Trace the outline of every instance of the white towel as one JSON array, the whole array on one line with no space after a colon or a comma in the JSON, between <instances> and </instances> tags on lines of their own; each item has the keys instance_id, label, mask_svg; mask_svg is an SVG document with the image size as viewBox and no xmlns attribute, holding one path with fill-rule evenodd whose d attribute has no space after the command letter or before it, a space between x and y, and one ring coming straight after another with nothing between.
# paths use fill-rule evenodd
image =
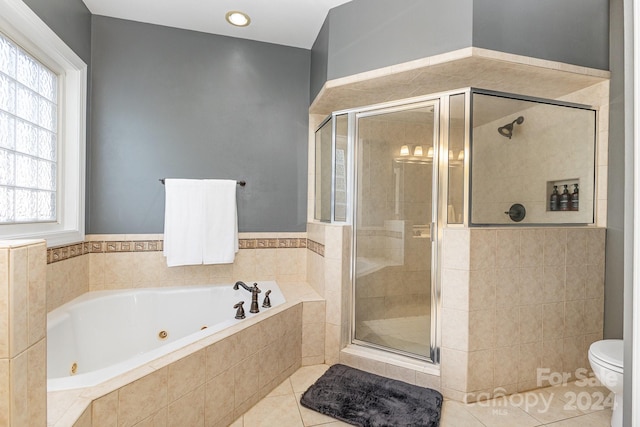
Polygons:
<instances>
[{"instance_id":1,"label":"white towel","mask_svg":"<svg viewBox=\"0 0 640 427\"><path fill-rule=\"evenodd\" d=\"M166 197L165 204L164 251L169 266L223 263L232 263L238 249L236 196L236 182L228 180L210 180L166 179L165 184Z\"/></svg>"},{"instance_id":2,"label":"white towel","mask_svg":"<svg viewBox=\"0 0 640 427\"><path fill-rule=\"evenodd\" d=\"M205 222L203 237L203 264L224 264L233 263L235 255L238 251L238 236L236 190L236 180L204 180L203 193Z\"/></svg>"}]
</instances>

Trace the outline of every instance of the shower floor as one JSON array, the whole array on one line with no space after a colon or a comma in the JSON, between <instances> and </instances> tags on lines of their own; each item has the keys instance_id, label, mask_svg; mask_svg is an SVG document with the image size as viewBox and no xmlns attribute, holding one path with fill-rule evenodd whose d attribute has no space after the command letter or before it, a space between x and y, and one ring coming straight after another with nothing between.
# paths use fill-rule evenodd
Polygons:
<instances>
[{"instance_id":1,"label":"shower floor","mask_svg":"<svg viewBox=\"0 0 640 427\"><path fill-rule=\"evenodd\" d=\"M430 316L410 316L408 317L382 319L363 321L359 322L356 329L356 338L362 341L426 357L430 355Z\"/></svg>"}]
</instances>

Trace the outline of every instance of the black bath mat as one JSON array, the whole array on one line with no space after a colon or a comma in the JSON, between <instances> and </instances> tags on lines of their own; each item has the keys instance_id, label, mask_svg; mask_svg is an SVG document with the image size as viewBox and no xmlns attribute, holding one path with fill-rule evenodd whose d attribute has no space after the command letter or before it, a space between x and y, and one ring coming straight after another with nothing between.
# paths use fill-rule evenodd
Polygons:
<instances>
[{"instance_id":1,"label":"black bath mat","mask_svg":"<svg viewBox=\"0 0 640 427\"><path fill-rule=\"evenodd\" d=\"M350 424L363 427L402 426L438 427L439 423L443 398L439 392L366 372L339 364L329 368L301 397L301 404L308 408L343 421Z\"/></svg>"}]
</instances>

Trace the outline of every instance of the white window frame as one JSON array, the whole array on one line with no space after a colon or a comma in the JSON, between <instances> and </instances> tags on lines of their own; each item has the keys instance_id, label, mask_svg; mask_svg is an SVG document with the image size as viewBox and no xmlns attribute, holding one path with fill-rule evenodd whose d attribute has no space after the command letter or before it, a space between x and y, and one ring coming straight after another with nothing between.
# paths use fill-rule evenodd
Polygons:
<instances>
[{"instance_id":1,"label":"white window frame","mask_svg":"<svg viewBox=\"0 0 640 427\"><path fill-rule=\"evenodd\" d=\"M47 67L58 74L59 96L58 136L57 221L48 223L4 224L0 225L0 239L45 239L49 247L84 241L85 232L86 127L87 77L87 64L70 48L21 0L0 0L0 30L13 41Z\"/></svg>"}]
</instances>

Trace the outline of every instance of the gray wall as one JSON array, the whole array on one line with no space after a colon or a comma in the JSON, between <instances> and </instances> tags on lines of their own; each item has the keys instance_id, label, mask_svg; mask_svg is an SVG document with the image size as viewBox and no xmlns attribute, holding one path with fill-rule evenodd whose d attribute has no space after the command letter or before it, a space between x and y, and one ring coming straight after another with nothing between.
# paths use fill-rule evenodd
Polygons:
<instances>
[{"instance_id":1,"label":"gray wall","mask_svg":"<svg viewBox=\"0 0 640 427\"><path fill-rule=\"evenodd\" d=\"M25 4L31 8L78 56L80 56L85 63L90 64L91 56L91 13L81 0L23 0Z\"/></svg>"},{"instance_id":2,"label":"gray wall","mask_svg":"<svg viewBox=\"0 0 640 427\"><path fill-rule=\"evenodd\" d=\"M608 41L609 23L609 0L473 0L473 46L510 53L607 70L609 63L609 45Z\"/></svg>"},{"instance_id":3,"label":"gray wall","mask_svg":"<svg viewBox=\"0 0 640 427\"><path fill-rule=\"evenodd\" d=\"M239 231L243 232L260 231L302 231L306 230L307 184L307 155L310 51L306 50L102 17L94 15L92 30L92 117L89 233L158 233L163 231L164 211L164 187L157 181L161 177L246 179L247 186L238 190Z\"/></svg>"},{"instance_id":4,"label":"gray wall","mask_svg":"<svg viewBox=\"0 0 640 427\"><path fill-rule=\"evenodd\" d=\"M623 313L619 308L623 306L625 254L624 240L625 236L625 160L628 155L625 151L624 82L624 45L622 0L611 0L611 33L610 37L611 49L610 68L611 72L610 89L608 172L608 194L607 233L605 279L605 315L604 334L605 338L622 338L623 324Z\"/></svg>"},{"instance_id":5,"label":"gray wall","mask_svg":"<svg viewBox=\"0 0 640 427\"><path fill-rule=\"evenodd\" d=\"M329 29L321 32L313 50L311 92L313 100L325 81L471 46L602 69L608 69L609 0L453 0L448 1L426 0L354 0L330 11L324 23ZM324 53L325 39L328 39L328 50ZM321 70L324 66L327 70L325 77Z\"/></svg>"},{"instance_id":6,"label":"gray wall","mask_svg":"<svg viewBox=\"0 0 640 427\"><path fill-rule=\"evenodd\" d=\"M427 0L355 0L330 10L324 25L329 27L327 32L321 31L317 40L323 42L314 44L312 51L312 100L316 96L325 81L379 68L409 61L470 46L472 38L472 0L451 0L445 1ZM324 38L328 38L328 49L326 53L322 50L326 44ZM327 69L325 75L318 69L323 67Z\"/></svg>"},{"instance_id":7,"label":"gray wall","mask_svg":"<svg viewBox=\"0 0 640 427\"><path fill-rule=\"evenodd\" d=\"M312 66L310 72L310 99L314 99L321 89L323 84L327 81L329 38L329 19L326 18L313 45L311 51L311 62Z\"/></svg>"}]
</instances>

